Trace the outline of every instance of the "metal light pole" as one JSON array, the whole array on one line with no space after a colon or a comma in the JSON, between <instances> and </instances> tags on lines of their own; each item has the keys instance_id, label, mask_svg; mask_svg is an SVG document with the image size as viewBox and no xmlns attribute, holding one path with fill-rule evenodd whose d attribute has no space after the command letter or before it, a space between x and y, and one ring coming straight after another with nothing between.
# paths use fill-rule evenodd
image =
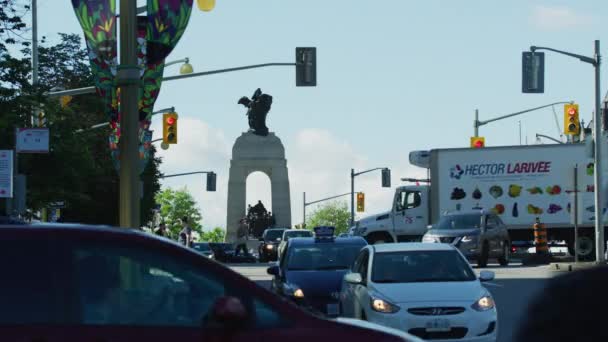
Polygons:
<instances>
[{"instance_id":1,"label":"metal light pole","mask_svg":"<svg viewBox=\"0 0 608 342\"><path fill-rule=\"evenodd\" d=\"M555 138L545 135L537 133L536 132L536 137L537 139L541 137L555 142L559 144L564 144L563 142Z\"/></svg>"},{"instance_id":2,"label":"metal light pole","mask_svg":"<svg viewBox=\"0 0 608 342\"><path fill-rule=\"evenodd\" d=\"M353 226L354 224L354 182L355 174L354 169L351 169L351 215L350 226Z\"/></svg>"},{"instance_id":3,"label":"metal light pole","mask_svg":"<svg viewBox=\"0 0 608 342\"><path fill-rule=\"evenodd\" d=\"M604 230L602 220L604 204L601 196L603 189L601 188L602 184L602 176L603 169L601 163L601 155L602 143L601 139L602 131L601 115L600 74L600 66L601 62L600 49L600 41L595 39L595 52L594 56L595 60L595 110L593 115L594 127L593 135L595 154L594 158L595 168L594 176L595 188L594 197L595 207L596 253L596 259L599 264L605 262L605 256L604 251L605 247L604 240Z\"/></svg>"},{"instance_id":4,"label":"metal light pole","mask_svg":"<svg viewBox=\"0 0 608 342\"><path fill-rule=\"evenodd\" d=\"M302 228L305 228L306 222L306 192L303 192L303 219Z\"/></svg>"},{"instance_id":5,"label":"metal light pole","mask_svg":"<svg viewBox=\"0 0 608 342\"><path fill-rule=\"evenodd\" d=\"M595 39L594 46L594 57L589 57L547 47L530 46L530 49L532 53L538 50L546 50L576 58L583 62L593 65L595 69L595 110L593 114L593 118L594 126L593 131L594 151L594 184L595 188L594 195L595 214L596 260L599 264L605 262L605 257L604 232L602 219L603 213L602 182L602 172L603 170L601 161L602 145L601 101L600 94L600 67L601 63L600 48L600 41Z\"/></svg>"},{"instance_id":6,"label":"metal light pole","mask_svg":"<svg viewBox=\"0 0 608 342\"><path fill-rule=\"evenodd\" d=\"M120 150L120 191L120 217L119 222L121 227L139 228L140 209L138 164L139 160L138 117L138 107L139 69L137 65L136 42L136 24L137 6L136 1L120 1L120 63L117 73L117 80L121 93L121 109L120 124L121 134L119 146Z\"/></svg>"}]
</instances>

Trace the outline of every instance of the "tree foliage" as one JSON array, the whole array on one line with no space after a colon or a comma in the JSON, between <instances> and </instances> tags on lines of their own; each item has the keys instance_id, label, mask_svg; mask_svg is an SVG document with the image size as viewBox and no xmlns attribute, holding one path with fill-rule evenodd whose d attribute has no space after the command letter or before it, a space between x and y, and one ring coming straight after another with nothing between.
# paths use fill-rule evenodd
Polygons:
<instances>
[{"instance_id":1,"label":"tree foliage","mask_svg":"<svg viewBox=\"0 0 608 342\"><path fill-rule=\"evenodd\" d=\"M62 219L67 222L117 225L119 214L119 189L118 174L112 163L108 148L108 127L76 133L77 130L108 121L104 114L101 99L95 94L74 96L67 106L62 106L58 98L49 98L43 94L54 88L70 89L91 86L93 82L86 51L79 36L74 34L60 34L60 43L53 45L40 44L39 49L39 82L36 86L30 83L31 71L30 58L31 52L29 48L24 48L19 56L13 56L6 50L0 51L0 134L0 149L14 149L16 127L32 127L32 114L39 111L43 113L50 132L50 152L46 154L19 154L19 173L27 175L27 204L33 213L55 201L66 201L68 205L62 212ZM160 189L159 181L160 173L158 168L162 160L155 158L152 147L152 158L142 176L144 184L144 194L141 204L141 222L149 222L153 213L155 195Z\"/></svg>"},{"instance_id":2,"label":"tree foliage","mask_svg":"<svg viewBox=\"0 0 608 342\"><path fill-rule=\"evenodd\" d=\"M168 188L156 194L156 202L160 207L159 214L162 222L166 223L166 226L170 237L177 238L179 231L183 228L180 224L179 220L183 217L188 217L192 230L202 236L202 216L196 202L190 193L186 188L175 190Z\"/></svg>"},{"instance_id":3,"label":"tree foliage","mask_svg":"<svg viewBox=\"0 0 608 342\"><path fill-rule=\"evenodd\" d=\"M350 212L347 203L342 201L333 201L319 207L313 212L307 216L306 223L306 227L309 229L319 226L332 226L336 228L335 234L338 235L342 233L346 233L348 230L348 223L350 219Z\"/></svg>"},{"instance_id":4,"label":"tree foliage","mask_svg":"<svg viewBox=\"0 0 608 342\"><path fill-rule=\"evenodd\" d=\"M224 242L226 233L225 229L224 229L220 227L215 227L213 230L209 231L203 231L201 235L201 239L202 241L211 242Z\"/></svg>"}]
</instances>

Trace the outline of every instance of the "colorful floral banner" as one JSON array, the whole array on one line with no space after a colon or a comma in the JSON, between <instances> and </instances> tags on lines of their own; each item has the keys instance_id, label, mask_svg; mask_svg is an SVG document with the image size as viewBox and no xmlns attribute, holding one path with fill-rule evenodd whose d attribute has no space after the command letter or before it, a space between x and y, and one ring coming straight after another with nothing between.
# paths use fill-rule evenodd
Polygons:
<instances>
[{"instance_id":1,"label":"colorful floral banner","mask_svg":"<svg viewBox=\"0 0 608 342\"><path fill-rule=\"evenodd\" d=\"M149 130L153 108L161 87L165 59L177 44L183 34L188 23L192 7L192 0L147 0L147 15L138 17L138 64L141 69L142 86L139 93L139 135L140 174L144 169L148 160L152 137L152 132ZM84 32L97 91L104 101L105 111L109 118L111 130L109 144L113 160L117 169L119 168L120 108L119 92L115 84L116 69L118 64L116 52L116 0L72 0L73 7Z\"/></svg>"}]
</instances>

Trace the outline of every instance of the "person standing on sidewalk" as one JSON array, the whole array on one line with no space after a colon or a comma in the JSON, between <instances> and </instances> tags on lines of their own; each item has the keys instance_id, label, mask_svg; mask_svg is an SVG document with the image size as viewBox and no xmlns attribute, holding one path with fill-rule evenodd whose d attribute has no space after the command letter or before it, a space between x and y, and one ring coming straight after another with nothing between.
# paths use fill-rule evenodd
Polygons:
<instances>
[{"instance_id":1,"label":"person standing on sidewalk","mask_svg":"<svg viewBox=\"0 0 608 342\"><path fill-rule=\"evenodd\" d=\"M189 221L187 216L184 216L181 220L181 224L183 228L180 232L178 238L178 243L188 247L191 247L192 243L192 230L190 226Z\"/></svg>"},{"instance_id":2,"label":"person standing on sidewalk","mask_svg":"<svg viewBox=\"0 0 608 342\"><path fill-rule=\"evenodd\" d=\"M237 238L236 243L235 256L238 256L240 250L243 250L245 256L249 256L249 252L247 246L248 225L245 218L242 218L239 222L239 226L237 230Z\"/></svg>"}]
</instances>

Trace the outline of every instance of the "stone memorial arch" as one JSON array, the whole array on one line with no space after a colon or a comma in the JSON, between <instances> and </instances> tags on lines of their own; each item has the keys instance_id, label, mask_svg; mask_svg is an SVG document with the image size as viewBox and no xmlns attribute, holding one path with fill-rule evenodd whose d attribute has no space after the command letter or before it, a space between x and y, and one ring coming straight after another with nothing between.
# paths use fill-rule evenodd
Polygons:
<instances>
[{"instance_id":1,"label":"stone memorial arch","mask_svg":"<svg viewBox=\"0 0 608 342\"><path fill-rule=\"evenodd\" d=\"M237 138L233 146L229 174L227 206L227 232L226 241L231 242L236 239L236 233L240 219L246 215L246 183L248 175L257 171L265 173L270 178L271 190L272 212L276 221L276 227L291 227L290 189L289 182L287 164L284 147L280 139L272 132L268 132L263 136L250 131Z\"/></svg>"}]
</instances>

